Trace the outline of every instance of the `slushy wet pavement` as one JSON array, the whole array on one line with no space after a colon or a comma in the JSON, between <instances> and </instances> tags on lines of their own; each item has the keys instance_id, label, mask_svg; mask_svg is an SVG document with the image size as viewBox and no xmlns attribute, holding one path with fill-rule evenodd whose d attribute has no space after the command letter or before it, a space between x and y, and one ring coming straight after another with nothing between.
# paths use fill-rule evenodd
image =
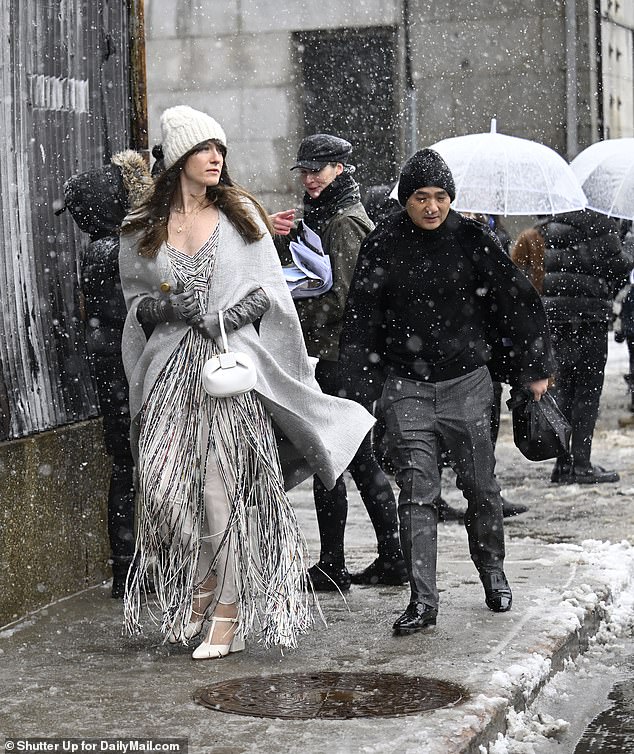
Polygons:
<instances>
[{"instance_id":1,"label":"slushy wet pavement","mask_svg":"<svg viewBox=\"0 0 634 754\"><path fill-rule=\"evenodd\" d=\"M627 403L623 379L625 347L612 344L600 419L595 436L593 461L621 472L621 482L612 485L560 486L549 483L552 462L530 463L512 445L509 416L504 410L498 450L498 476L506 498L529 505L529 512L506 522L507 554L505 569L514 592L513 610L497 615L486 609L481 585L469 557L464 527L454 523L440 525L438 582L442 598L437 627L409 637L392 637L390 626L408 602L408 587L353 587L343 596L333 593L319 595L325 624L317 613L314 630L300 639L298 649L282 652L251 644L245 651L217 661L193 662L186 647L166 647L150 623L144 637L124 638L121 634L122 604L110 598L108 584L87 590L37 612L0 631L0 672L4 700L0 715L0 730L5 736L187 738L190 752L222 754L289 752L305 754L371 752L442 754L486 751L507 728L510 713L528 711L545 683L610 627L628 632L627 617L619 607L630 603L634 565L634 512L630 501L634 487L634 431L617 427ZM256 679L255 690L272 674L339 673L403 674L460 686L468 693L459 703L420 712L396 709L394 717L372 717L291 719L259 716L255 696L254 717L211 709L193 701L197 691L217 683ZM346 543L349 570L364 568L375 556L372 529L352 484ZM318 553L318 538L310 484L303 484L291 493L314 558ZM452 505L463 505L450 473L444 476L444 495Z\"/></svg>"}]
</instances>

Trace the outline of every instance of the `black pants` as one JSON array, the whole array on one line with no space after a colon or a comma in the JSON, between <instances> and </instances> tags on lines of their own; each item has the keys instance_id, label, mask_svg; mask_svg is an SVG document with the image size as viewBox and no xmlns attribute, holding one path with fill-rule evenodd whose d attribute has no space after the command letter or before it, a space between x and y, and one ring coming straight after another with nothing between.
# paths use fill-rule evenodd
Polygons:
<instances>
[{"instance_id":1,"label":"black pants","mask_svg":"<svg viewBox=\"0 0 634 754\"><path fill-rule=\"evenodd\" d=\"M551 332L557 367L555 385L551 392L572 427L570 453L559 458L557 463L571 465L580 470L589 469L593 434L597 418L604 379L604 372L607 359L608 337L608 324L599 321L579 324L563 323L551 324Z\"/></svg>"},{"instance_id":2,"label":"black pants","mask_svg":"<svg viewBox=\"0 0 634 754\"><path fill-rule=\"evenodd\" d=\"M358 489L375 531L379 556L388 558L400 556L399 535L396 501L389 481L377 462L372 450L369 433L349 465L348 469ZM320 536L321 551L320 561L342 566L345 564L344 549L344 536L348 508L346 484L343 476L338 478L335 487L329 492L318 478L314 477L314 497ZM330 395L339 396L342 386L337 363L321 360L317 364L315 376L323 392Z\"/></svg>"},{"instance_id":3,"label":"black pants","mask_svg":"<svg viewBox=\"0 0 634 754\"><path fill-rule=\"evenodd\" d=\"M491 416L491 436L494 449L498 438L501 414L501 402L503 387L501 383L493 380L493 400Z\"/></svg>"},{"instance_id":4,"label":"black pants","mask_svg":"<svg viewBox=\"0 0 634 754\"><path fill-rule=\"evenodd\" d=\"M123 369L121 358L117 353L92 357L100 406L103 416L103 432L106 451L112 458L111 476L108 497L108 532L112 556L115 560L131 558L134 553L134 519L135 493L133 481L134 464L130 447L129 436L130 425L127 383Z\"/></svg>"},{"instance_id":5,"label":"black pants","mask_svg":"<svg viewBox=\"0 0 634 754\"><path fill-rule=\"evenodd\" d=\"M630 394L632 395L633 399L632 405L634 405L634 336L627 335L626 338L626 343L628 348L629 364L629 370L630 382L629 380Z\"/></svg>"},{"instance_id":6,"label":"black pants","mask_svg":"<svg viewBox=\"0 0 634 754\"><path fill-rule=\"evenodd\" d=\"M104 438L107 451L112 455L112 463L108 499L108 532L112 558L124 558L131 557L134 553L134 519L135 493L133 479L134 463L130 449L128 435L121 432L120 422L113 421L112 417L104 416ZM113 430L113 423L117 429Z\"/></svg>"}]
</instances>

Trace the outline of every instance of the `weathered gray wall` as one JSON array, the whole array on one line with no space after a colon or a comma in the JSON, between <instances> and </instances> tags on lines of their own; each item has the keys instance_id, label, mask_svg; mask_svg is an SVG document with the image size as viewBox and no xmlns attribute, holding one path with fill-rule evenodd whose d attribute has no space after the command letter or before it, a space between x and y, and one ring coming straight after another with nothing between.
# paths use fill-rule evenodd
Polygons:
<instances>
[{"instance_id":1,"label":"weathered gray wall","mask_svg":"<svg viewBox=\"0 0 634 754\"><path fill-rule=\"evenodd\" d=\"M53 211L63 203L63 184L71 174L98 167L110 158L111 153L130 146L130 77L129 32L136 3L111 0L48 0L44 2L0 0L0 25L7 33L0 48L0 434L0 447L0 624L107 577L108 548L106 505L111 460L104 453L101 428L96 398L77 315L80 249L88 240L75 226L68 212L56 217Z\"/></svg>"},{"instance_id":2,"label":"weathered gray wall","mask_svg":"<svg viewBox=\"0 0 634 754\"><path fill-rule=\"evenodd\" d=\"M96 398L85 352L83 334L77 311L78 273L81 246L86 242L67 212L57 217L53 212L63 204L63 183L73 174L100 166L113 152L129 146L129 108L128 4L102 0L90 4L80 0L51 0L39 3L0 0L0 28L12 30L0 46L0 291L0 390L7 395L0 408L0 439L22 437L97 415Z\"/></svg>"},{"instance_id":3,"label":"weathered gray wall","mask_svg":"<svg viewBox=\"0 0 634 754\"><path fill-rule=\"evenodd\" d=\"M165 107L182 102L209 111L223 123L230 141L230 165L236 175L276 210L297 190L286 170L302 130L296 114L297 91L291 33L298 30L393 25L402 27L403 7L401 0L342 3L332 0L311 4L298 0L231 0L223 3L216 0L146 0L148 84L151 141L159 141L158 115ZM540 140L564 154L566 146L565 33L563 0L434 0L410 0L410 30L416 101L418 147L451 136L488 129L491 117L497 117L500 132ZM588 3L578 2L579 127L582 141L589 143L591 102L588 49Z\"/></svg>"},{"instance_id":4,"label":"weathered gray wall","mask_svg":"<svg viewBox=\"0 0 634 754\"><path fill-rule=\"evenodd\" d=\"M413 0L412 8L413 73L418 93L419 147L445 138L466 133L488 131L491 118L497 117L498 131L511 135L538 140L562 152L565 145L565 104L563 3L552 0L505 0L501 2L482 0L458 3L447 0Z\"/></svg>"},{"instance_id":5,"label":"weathered gray wall","mask_svg":"<svg viewBox=\"0 0 634 754\"><path fill-rule=\"evenodd\" d=\"M0 625L4 625L35 609L108 577L107 493L111 461L103 449L101 420L93 420L38 434L29 438L0 443L0 489L2 493L2 509L0 513Z\"/></svg>"}]
</instances>

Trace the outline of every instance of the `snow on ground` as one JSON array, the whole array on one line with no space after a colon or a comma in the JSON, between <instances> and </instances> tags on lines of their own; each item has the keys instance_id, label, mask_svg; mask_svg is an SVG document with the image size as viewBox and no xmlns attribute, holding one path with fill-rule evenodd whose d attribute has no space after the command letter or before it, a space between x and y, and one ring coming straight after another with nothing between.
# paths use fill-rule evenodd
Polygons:
<instances>
[{"instance_id":1,"label":"snow on ground","mask_svg":"<svg viewBox=\"0 0 634 754\"><path fill-rule=\"evenodd\" d=\"M487 747L480 747L482 754L559 754L574 751L574 745L589 722L604 709L606 696L616 681L623 676L623 661L634 652L634 549L627 541L616 544L589 540L580 545L553 545L558 557L575 563L592 565L601 581L609 584L615 598L613 602L602 605L606 615L597 632L591 639L589 649L573 661L567 662L564 670L558 673L541 689L536 702L525 711L510 709L507 715L508 730L506 736L501 735ZM547 661L535 654L528 662L495 674L493 680L504 687L519 683L525 695L530 694L544 676ZM589 607L601 600L588 584L581 584L563 595L561 610L552 616L554 625L569 620L569 608Z\"/></svg>"}]
</instances>

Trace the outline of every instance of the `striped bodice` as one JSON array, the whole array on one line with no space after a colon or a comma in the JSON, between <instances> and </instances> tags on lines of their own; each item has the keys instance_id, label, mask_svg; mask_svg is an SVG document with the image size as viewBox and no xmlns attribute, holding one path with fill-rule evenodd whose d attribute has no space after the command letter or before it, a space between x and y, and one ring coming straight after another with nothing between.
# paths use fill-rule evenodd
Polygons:
<instances>
[{"instance_id":1,"label":"striped bodice","mask_svg":"<svg viewBox=\"0 0 634 754\"><path fill-rule=\"evenodd\" d=\"M182 284L185 290L194 290L202 312L206 311L209 286L213 269L218 241L220 224L218 223L212 234L202 246L192 255L187 254L166 243L169 258L175 278Z\"/></svg>"}]
</instances>

